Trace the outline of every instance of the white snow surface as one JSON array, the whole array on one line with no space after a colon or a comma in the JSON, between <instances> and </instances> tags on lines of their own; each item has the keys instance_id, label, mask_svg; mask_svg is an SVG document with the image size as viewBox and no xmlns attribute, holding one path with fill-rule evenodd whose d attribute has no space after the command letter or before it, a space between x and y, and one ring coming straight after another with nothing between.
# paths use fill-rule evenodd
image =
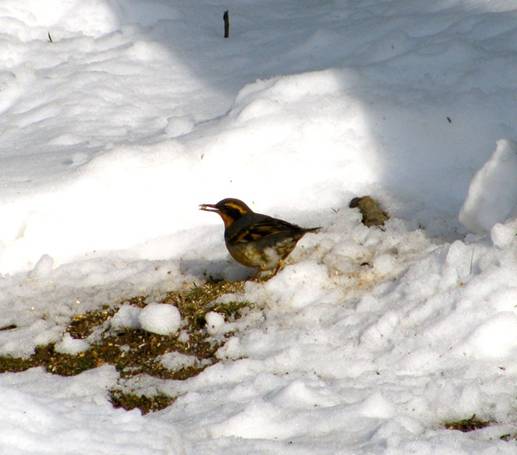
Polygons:
<instances>
[{"instance_id":1,"label":"white snow surface","mask_svg":"<svg viewBox=\"0 0 517 455\"><path fill-rule=\"evenodd\" d=\"M513 216L517 216L517 144L506 140L500 140L494 153L473 178L464 204L460 212L460 219L463 224L472 231L482 233L490 230L496 223L505 221Z\"/></svg>"},{"instance_id":2,"label":"white snow surface","mask_svg":"<svg viewBox=\"0 0 517 455\"><path fill-rule=\"evenodd\" d=\"M215 335L224 331L225 321L224 316L219 313L210 311L205 316L207 327L208 334Z\"/></svg>"},{"instance_id":3,"label":"white snow surface","mask_svg":"<svg viewBox=\"0 0 517 455\"><path fill-rule=\"evenodd\" d=\"M323 226L321 232L304 237L279 275L264 283L248 282L242 299L253 303L255 308L231 326L215 313L209 317L214 338L231 328L233 334L217 353L220 361L186 382L136 378L133 385L144 393L159 391L178 397L172 406L148 416L112 408L107 393L120 381L114 368L105 366L66 379L35 368L22 373L0 373L0 453L12 455L45 454L409 454L516 454L517 440L500 440L503 434L517 434L517 129L517 8L511 0L370 0L366 1L176 0L2 0L0 8L0 355L30 355L37 345L55 342L62 352L76 353L88 347L63 332L72 316L145 293L153 303L167 291L210 276L240 280L250 273L230 259L224 246L221 220L196 208L226 197L240 197L256 210L306 226ZM351 198L365 194L376 197L393 217L383 229L363 227L358 210L347 208ZM495 424L469 434L443 429L443 421L475 415ZM139 327L143 311L125 304L111 323L113 327ZM172 355L161 360L172 369L192 365L195 360ZM230 10L231 38L222 38L222 13ZM151 326L158 327L161 318L151 306Z\"/></svg>"},{"instance_id":4,"label":"white snow surface","mask_svg":"<svg viewBox=\"0 0 517 455\"><path fill-rule=\"evenodd\" d=\"M89 343L85 340L73 338L69 333L65 333L62 340L55 344L55 348L57 352L74 355L86 351L89 347Z\"/></svg>"},{"instance_id":5,"label":"white snow surface","mask_svg":"<svg viewBox=\"0 0 517 455\"><path fill-rule=\"evenodd\" d=\"M149 303L141 311L138 318L141 328L146 331L157 334L164 335L171 335L178 331L181 323L181 316L178 309L175 306L167 304Z\"/></svg>"}]
</instances>

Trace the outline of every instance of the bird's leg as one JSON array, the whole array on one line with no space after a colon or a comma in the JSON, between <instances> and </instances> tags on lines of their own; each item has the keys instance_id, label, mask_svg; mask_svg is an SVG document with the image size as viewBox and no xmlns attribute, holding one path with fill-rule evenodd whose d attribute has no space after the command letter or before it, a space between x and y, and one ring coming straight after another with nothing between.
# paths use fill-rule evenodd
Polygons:
<instances>
[{"instance_id":1,"label":"bird's leg","mask_svg":"<svg viewBox=\"0 0 517 455\"><path fill-rule=\"evenodd\" d=\"M283 260L284 259L280 260L275 268L272 273L271 277L275 276L285 265L285 261Z\"/></svg>"},{"instance_id":2,"label":"bird's leg","mask_svg":"<svg viewBox=\"0 0 517 455\"><path fill-rule=\"evenodd\" d=\"M262 270L258 269L256 273L251 280L251 281L258 282L263 282L267 281L276 275L279 271L283 269L285 265L285 260L281 259L273 270Z\"/></svg>"},{"instance_id":3,"label":"bird's leg","mask_svg":"<svg viewBox=\"0 0 517 455\"><path fill-rule=\"evenodd\" d=\"M259 282L263 282L267 281L273 277L285 266L285 262L284 260L280 260L277 265L273 270L259 270L253 279L253 281Z\"/></svg>"},{"instance_id":4,"label":"bird's leg","mask_svg":"<svg viewBox=\"0 0 517 455\"><path fill-rule=\"evenodd\" d=\"M267 271L263 271L259 269L252 278L251 281L256 282L258 283L267 281L272 275L271 276L271 272Z\"/></svg>"}]
</instances>

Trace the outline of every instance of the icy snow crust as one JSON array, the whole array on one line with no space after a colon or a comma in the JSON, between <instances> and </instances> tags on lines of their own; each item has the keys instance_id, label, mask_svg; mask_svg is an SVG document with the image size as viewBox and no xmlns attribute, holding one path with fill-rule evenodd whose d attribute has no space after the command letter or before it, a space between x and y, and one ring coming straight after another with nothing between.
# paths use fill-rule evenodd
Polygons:
<instances>
[{"instance_id":1,"label":"icy snow crust","mask_svg":"<svg viewBox=\"0 0 517 455\"><path fill-rule=\"evenodd\" d=\"M516 441L500 441L500 435L517 432L517 272L516 167L517 12L514 1L411 1L327 2L104 0L3 0L0 4L0 327L17 326L0 332L0 354L29 355L36 345L54 342L61 352L76 353L89 347L62 332L72 316L143 292L156 302L162 293L209 274L229 279L245 278L248 272L230 260L222 242L222 224L216 216L196 211L199 204L237 196L258 210L308 226L323 225L321 233L304 237L284 270L265 284L248 283L242 299L254 302L256 309L230 327L236 333L217 353L222 361L185 382L136 379L134 386L143 392L161 391L179 397L171 407L147 417L111 408L106 391L117 384L117 373L108 366L65 379L36 370L0 376L0 453L10 454L295 454L516 453ZM124 306L111 323L115 326L177 331L181 322L176 313L162 317L153 306L147 313ZM393 216L384 230L363 227L358 211L347 208L351 198L364 193L378 198ZM451 432L440 427L443 420L468 418L474 414L499 423L474 433ZM231 326L214 312L208 316L210 333L216 338ZM163 365L195 365L195 358L167 355ZM230 9L231 38L222 40L222 12Z\"/></svg>"}]
</instances>

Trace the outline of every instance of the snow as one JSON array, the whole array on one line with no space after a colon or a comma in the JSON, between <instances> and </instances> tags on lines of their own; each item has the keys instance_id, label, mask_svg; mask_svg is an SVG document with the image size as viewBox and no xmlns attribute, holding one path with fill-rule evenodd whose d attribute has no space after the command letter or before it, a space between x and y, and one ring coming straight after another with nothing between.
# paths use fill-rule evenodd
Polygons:
<instances>
[{"instance_id":1,"label":"snow","mask_svg":"<svg viewBox=\"0 0 517 455\"><path fill-rule=\"evenodd\" d=\"M492 156L475 175L470 185L467 197L460 213L460 221L473 232L480 232L489 231L496 223L506 221L509 217L517 215L517 178L517 144L507 140L500 140Z\"/></svg>"},{"instance_id":2,"label":"snow","mask_svg":"<svg viewBox=\"0 0 517 455\"><path fill-rule=\"evenodd\" d=\"M154 303L150 303L143 308L138 317L141 328L146 331L162 335L170 335L178 331L181 323L181 316L178 309L173 305Z\"/></svg>"},{"instance_id":3,"label":"snow","mask_svg":"<svg viewBox=\"0 0 517 455\"><path fill-rule=\"evenodd\" d=\"M113 367L100 367L93 372L86 372L72 379L55 377L35 369L28 371L22 375L3 374L1 392L5 402L0 417L2 424L0 430L0 445L2 452L17 455L33 454L70 453L84 454L93 452L99 454L124 453L129 455L143 454L148 455L157 453L170 454L185 454L182 438L175 429L162 422L142 418L139 412L128 412L113 409L107 400L101 400L106 388L117 377ZM115 427L120 429L113 433Z\"/></svg>"},{"instance_id":4,"label":"snow","mask_svg":"<svg viewBox=\"0 0 517 455\"><path fill-rule=\"evenodd\" d=\"M62 340L55 344L55 350L60 353L69 354L74 355L86 351L89 347L89 343L83 340L72 338L69 333L65 333Z\"/></svg>"},{"instance_id":5,"label":"snow","mask_svg":"<svg viewBox=\"0 0 517 455\"><path fill-rule=\"evenodd\" d=\"M30 274L31 278L44 278L48 276L52 270L54 262L50 256L45 254L39 260L34 267Z\"/></svg>"},{"instance_id":6,"label":"snow","mask_svg":"<svg viewBox=\"0 0 517 455\"><path fill-rule=\"evenodd\" d=\"M139 318L141 313L141 308L128 304L123 304L118 310L113 317L110 322L111 327L115 329L137 329L141 327Z\"/></svg>"},{"instance_id":7,"label":"snow","mask_svg":"<svg viewBox=\"0 0 517 455\"><path fill-rule=\"evenodd\" d=\"M183 368L193 367L197 367L210 364L210 361L205 360L201 361L196 357L183 354L176 352L170 352L161 356L160 361L166 368L170 370L175 371L179 370Z\"/></svg>"},{"instance_id":8,"label":"snow","mask_svg":"<svg viewBox=\"0 0 517 455\"><path fill-rule=\"evenodd\" d=\"M517 219L512 220L514 221L506 224L497 223L492 226L491 233L491 239L494 245L500 248L510 247L511 244L514 239L517 228Z\"/></svg>"},{"instance_id":9,"label":"snow","mask_svg":"<svg viewBox=\"0 0 517 455\"><path fill-rule=\"evenodd\" d=\"M215 335L223 331L224 331L224 327L225 323L224 316L216 312L210 311L205 316L207 326L207 330L210 335Z\"/></svg>"},{"instance_id":10,"label":"snow","mask_svg":"<svg viewBox=\"0 0 517 455\"><path fill-rule=\"evenodd\" d=\"M157 303L164 294L207 279L245 279L250 273L227 256L220 220L197 210L198 205L236 196L258 211L322 230L299 241L285 268L267 282L246 281L244 294L225 298L254 304L240 320L228 321L218 312L207 313L207 330L215 341L229 337L216 353L220 361L212 366L184 354L168 353L159 360L169 370L207 366L199 375L181 382L140 376L124 383L143 393L163 392L177 398L167 409L148 415L112 408L108 391L123 384L114 367L103 366L66 379L37 369L0 374L0 454L227 454L516 453L516 440L502 441L500 435L517 433L517 178L516 131L517 18L514 2L476 0L335 2L209 1L154 0L36 1L3 0L0 5L0 353L26 357L39 345L55 342L58 352L73 354L88 349L89 340L75 340L64 330L73 316L111 304L120 306L115 316L98 330L140 328L156 333L175 333L188 342L177 307ZM353 197L368 194L379 200L392 217L383 228L365 228L358 210L347 207ZM443 429L443 422L475 415L495 422L485 429L463 433ZM222 38L222 12L230 10L230 39ZM134 295L148 295L144 309L126 303Z\"/></svg>"}]
</instances>

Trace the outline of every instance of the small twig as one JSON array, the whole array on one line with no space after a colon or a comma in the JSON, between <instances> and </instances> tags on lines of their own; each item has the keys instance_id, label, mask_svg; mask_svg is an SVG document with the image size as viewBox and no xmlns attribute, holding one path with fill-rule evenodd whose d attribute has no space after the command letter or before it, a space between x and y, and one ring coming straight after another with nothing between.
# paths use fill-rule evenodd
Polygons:
<instances>
[{"instance_id":1,"label":"small twig","mask_svg":"<svg viewBox=\"0 0 517 455\"><path fill-rule=\"evenodd\" d=\"M229 36L230 23L229 20L229 12L230 11L226 10L223 15L224 27L224 38L228 38Z\"/></svg>"}]
</instances>

